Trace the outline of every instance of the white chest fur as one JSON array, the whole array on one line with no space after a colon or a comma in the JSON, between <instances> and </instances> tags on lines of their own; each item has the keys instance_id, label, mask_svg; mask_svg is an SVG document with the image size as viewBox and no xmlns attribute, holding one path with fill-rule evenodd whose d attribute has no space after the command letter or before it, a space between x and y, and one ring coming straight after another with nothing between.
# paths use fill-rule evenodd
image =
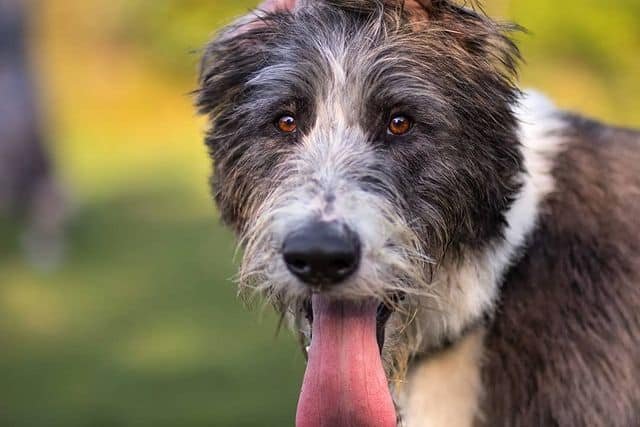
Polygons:
<instances>
[{"instance_id":1,"label":"white chest fur","mask_svg":"<svg viewBox=\"0 0 640 427\"><path fill-rule=\"evenodd\" d=\"M479 331L468 336L450 348L421 362L410 371L404 395L401 399L403 408L404 422L405 427L471 427L475 419L479 416L479 406L482 395L481 366L483 351L484 331Z\"/></svg>"}]
</instances>

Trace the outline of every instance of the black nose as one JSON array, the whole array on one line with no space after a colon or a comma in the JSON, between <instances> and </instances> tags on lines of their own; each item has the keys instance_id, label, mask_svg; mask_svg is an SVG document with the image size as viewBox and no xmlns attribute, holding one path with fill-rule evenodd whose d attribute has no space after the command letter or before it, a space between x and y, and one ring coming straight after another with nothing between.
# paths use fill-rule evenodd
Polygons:
<instances>
[{"instance_id":1,"label":"black nose","mask_svg":"<svg viewBox=\"0 0 640 427\"><path fill-rule=\"evenodd\" d=\"M324 222L316 222L294 232L286 238L283 247L283 256L288 269L296 276L305 283L316 286L329 286L342 282L350 276L357 270L360 259L360 243L357 235L346 227L336 223Z\"/></svg>"}]
</instances>

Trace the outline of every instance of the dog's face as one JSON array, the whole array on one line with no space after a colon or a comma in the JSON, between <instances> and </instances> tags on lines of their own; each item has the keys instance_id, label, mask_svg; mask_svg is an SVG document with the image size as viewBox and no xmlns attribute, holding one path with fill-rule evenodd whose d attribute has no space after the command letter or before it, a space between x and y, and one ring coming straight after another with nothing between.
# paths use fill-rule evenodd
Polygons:
<instances>
[{"instance_id":1,"label":"dog's face","mask_svg":"<svg viewBox=\"0 0 640 427\"><path fill-rule=\"evenodd\" d=\"M240 277L242 285L263 291L278 307L300 319L311 317L308 303L314 294L333 300L377 300L381 305L378 314L378 338L388 337L384 350L388 371L424 346L419 335L431 327L436 341L446 340L457 333L449 316L459 316L472 296L451 297L448 281L438 281L440 269L454 268L469 253L477 251L499 238L504 226L504 214L518 188L521 165L512 106L518 94L511 82L516 50L497 24L477 14L444 1L422 4L346 0L329 2L286 3L286 7L247 17L228 29L208 46L203 63L198 105L213 121L206 140L215 163L213 190L223 218L239 234L244 251ZM465 314L457 330L481 316L482 312ZM424 312L433 324L416 324ZM306 320L298 323L305 330Z\"/></svg>"}]
</instances>

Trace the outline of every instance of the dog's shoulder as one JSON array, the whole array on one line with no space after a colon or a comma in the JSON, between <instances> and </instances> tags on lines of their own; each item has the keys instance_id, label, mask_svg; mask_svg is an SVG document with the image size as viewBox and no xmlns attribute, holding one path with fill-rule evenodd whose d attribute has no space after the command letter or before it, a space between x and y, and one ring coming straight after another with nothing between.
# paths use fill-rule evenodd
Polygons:
<instances>
[{"instance_id":1,"label":"dog's shoulder","mask_svg":"<svg viewBox=\"0 0 640 427\"><path fill-rule=\"evenodd\" d=\"M624 426L633 425L640 402L640 364L640 314L640 217L640 132L613 127L559 110L539 95L529 94L518 111L525 155L528 149L539 155L534 166L545 168L550 174L536 178L540 184L551 186L540 204L537 223L524 248L522 258L509 270L502 285L501 302L487 340L487 362L484 372L487 391L486 413L491 425L593 425ZM530 174L544 174L545 170L531 168Z\"/></svg>"}]
</instances>

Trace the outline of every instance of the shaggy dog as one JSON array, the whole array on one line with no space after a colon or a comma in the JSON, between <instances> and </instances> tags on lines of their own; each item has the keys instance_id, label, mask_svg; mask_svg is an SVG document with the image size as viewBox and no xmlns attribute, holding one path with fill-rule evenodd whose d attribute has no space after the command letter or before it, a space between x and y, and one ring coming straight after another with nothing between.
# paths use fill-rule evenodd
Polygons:
<instances>
[{"instance_id":1,"label":"shaggy dog","mask_svg":"<svg viewBox=\"0 0 640 427\"><path fill-rule=\"evenodd\" d=\"M244 252L239 281L242 289L263 293L299 332L308 360L296 419L297 426L638 426L640 405L640 133L614 128L558 110L540 94L520 92L515 82L519 52L508 35L516 28L499 24L481 14L447 0L278 0L265 2L260 9L222 31L205 49L197 105L212 120L206 141L215 164L213 192L224 221L237 232Z\"/></svg>"}]
</instances>

